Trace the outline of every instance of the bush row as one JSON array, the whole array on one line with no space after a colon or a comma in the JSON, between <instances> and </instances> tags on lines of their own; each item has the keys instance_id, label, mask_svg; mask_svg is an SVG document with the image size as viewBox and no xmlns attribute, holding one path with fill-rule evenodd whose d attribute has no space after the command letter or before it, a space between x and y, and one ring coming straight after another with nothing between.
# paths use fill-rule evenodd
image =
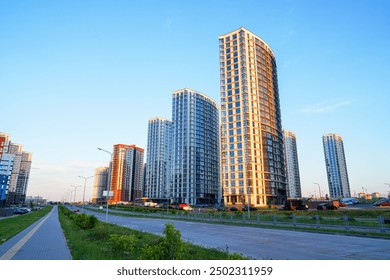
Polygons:
<instances>
[{"instance_id":1,"label":"bush row","mask_svg":"<svg viewBox=\"0 0 390 280\"><path fill-rule=\"evenodd\" d=\"M96 217L92 215L88 215L84 213L80 214L77 214L70 210L64 207L61 207L61 210L65 216L74 221L77 226L82 229L91 229L95 227L97 225L98 221Z\"/></svg>"}]
</instances>

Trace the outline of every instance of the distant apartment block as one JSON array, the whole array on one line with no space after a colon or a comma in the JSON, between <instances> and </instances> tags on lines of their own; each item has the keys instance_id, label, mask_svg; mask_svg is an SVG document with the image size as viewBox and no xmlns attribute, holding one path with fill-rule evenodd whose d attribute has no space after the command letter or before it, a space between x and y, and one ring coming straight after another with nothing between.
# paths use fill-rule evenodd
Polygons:
<instances>
[{"instance_id":1,"label":"distant apartment block","mask_svg":"<svg viewBox=\"0 0 390 280\"><path fill-rule=\"evenodd\" d=\"M23 151L23 146L19 144L16 144L10 141L10 135L6 134L0 132L0 208L9 205L21 204L25 203L26 196L32 161L32 154L27 152Z\"/></svg>"},{"instance_id":2,"label":"distant apartment block","mask_svg":"<svg viewBox=\"0 0 390 280\"><path fill-rule=\"evenodd\" d=\"M212 204L221 202L222 195L220 186L219 157L219 113L217 103L207 96L199 92L186 88L173 92L172 99L173 145L172 168L172 187L169 193L173 200L178 203L201 204Z\"/></svg>"},{"instance_id":3,"label":"distant apartment block","mask_svg":"<svg viewBox=\"0 0 390 280\"><path fill-rule=\"evenodd\" d=\"M112 157L112 166L110 178L110 189L113 193L108 202L112 204L114 203L134 201L138 198L142 197L144 163L143 165L144 157L144 149L138 147L134 145L116 144L114 147Z\"/></svg>"},{"instance_id":4,"label":"distant apartment block","mask_svg":"<svg viewBox=\"0 0 390 280\"><path fill-rule=\"evenodd\" d=\"M286 168L287 186L287 196L290 198L302 198L301 188L298 158L296 139L296 134L290 131L284 130L284 146L285 164Z\"/></svg>"},{"instance_id":5,"label":"distant apartment block","mask_svg":"<svg viewBox=\"0 0 390 280\"><path fill-rule=\"evenodd\" d=\"M276 60L273 52L269 45L258 36L244 28L239 29L219 37L220 86L221 100L221 148L222 182L225 204L231 205L238 204L250 204L254 206L264 207L270 204L282 204L287 198L286 186L285 163L283 144L283 136L277 74Z\"/></svg>"},{"instance_id":6,"label":"distant apartment block","mask_svg":"<svg viewBox=\"0 0 390 280\"><path fill-rule=\"evenodd\" d=\"M100 168L96 168L95 172L93 188L92 202L97 204L101 204L106 202L106 197L102 195L104 191L107 191L107 189L109 181L109 167L98 167Z\"/></svg>"},{"instance_id":7,"label":"distant apartment block","mask_svg":"<svg viewBox=\"0 0 390 280\"><path fill-rule=\"evenodd\" d=\"M166 198L171 197L170 191L171 181L171 163L173 143L173 126L172 121L162 118L157 118L149 119L148 126L147 155L146 159L145 180L145 186L144 195L149 198Z\"/></svg>"},{"instance_id":8,"label":"distant apartment block","mask_svg":"<svg viewBox=\"0 0 390 280\"><path fill-rule=\"evenodd\" d=\"M330 197L334 198L338 198L351 197L347 168L344 149L342 137L336 134L327 134L322 137L325 158L325 162L327 174Z\"/></svg>"}]
</instances>

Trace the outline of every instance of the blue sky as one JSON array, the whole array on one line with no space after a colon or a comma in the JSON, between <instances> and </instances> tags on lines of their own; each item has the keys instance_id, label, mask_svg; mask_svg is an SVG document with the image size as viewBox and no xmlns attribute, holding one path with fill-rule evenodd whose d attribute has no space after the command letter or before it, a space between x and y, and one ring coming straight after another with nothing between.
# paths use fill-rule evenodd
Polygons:
<instances>
[{"instance_id":1,"label":"blue sky","mask_svg":"<svg viewBox=\"0 0 390 280\"><path fill-rule=\"evenodd\" d=\"M387 194L390 189L385 183L390 183L389 113L390 95L390 1L259 1L119 1L31 1L12 1L0 0L0 131L11 134L11 141L24 144L24 149L33 153L33 164L28 195L43 195L51 199L61 199L72 185L81 185L85 182L77 176L92 176L95 168L108 164L109 154L98 151L97 146L112 151L112 144L135 144L146 149L148 119L158 116L171 118L171 93L186 86L202 92L220 103L219 88L218 37L243 26L264 39L273 49L277 60L283 128L296 133L303 195L313 195L319 188L312 183L319 183L323 193L328 191L321 136L327 133L337 133L343 137L352 195L364 189ZM92 180L88 180L86 195L90 199L92 192ZM77 191L77 199L81 200L81 191Z\"/></svg>"}]
</instances>

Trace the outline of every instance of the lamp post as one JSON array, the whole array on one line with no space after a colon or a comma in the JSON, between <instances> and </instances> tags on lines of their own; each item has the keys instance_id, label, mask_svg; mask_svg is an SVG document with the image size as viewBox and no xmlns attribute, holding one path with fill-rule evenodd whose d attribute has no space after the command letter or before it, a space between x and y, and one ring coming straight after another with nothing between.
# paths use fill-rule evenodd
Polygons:
<instances>
[{"instance_id":1,"label":"lamp post","mask_svg":"<svg viewBox=\"0 0 390 280\"><path fill-rule=\"evenodd\" d=\"M108 220L108 205L110 186L110 182L107 182L107 186L106 203L106 217L105 221L107 224ZM110 154L111 160L112 162L113 155L112 153L104 149L98 147L97 149L99 150L107 153Z\"/></svg>"},{"instance_id":2,"label":"lamp post","mask_svg":"<svg viewBox=\"0 0 390 280\"><path fill-rule=\"evenodd\" d=\"M83 205L84 207L85 195L86 183L87 179L93 178L94 176L85 177L81 176L77 176L79 177L83 179L84 179L84 189L83 196L82 209L82 213L84 212L84 208Z\"/></svg>"},{"instance_id":3,"label":"lamp post","mask_svg":"<svg viewBox=\"0 0 390 280\"><path fill-rule=\"evenodd\" d=\"M71 201L73 190L68 190L69 193L70 191L69 196L69 204L71 204Z\"/></svg>"},{"instance_id":4,"label":"lamp post","mask_svg":"<svg viewBox=\"0 0 390 280\"><path fill-rule=\"evenodd\" d=\"M321 199L322 196L321 191L320 184L318 183L314 183L312 184L318 185L319 191L319 198Z\"/></svg>"},{"instance_id":5,"label":"lamp post","mask_svg":"<svg viewBox=\"0 0 390 280\"><path fill-rule=\"evenodd\" d=\"M78 187L82 187L80 185L76 186L72 185L69 185L74 188L74 204L76 200L76 190Z\"/></svg>"},{"instance_id":6,"label":"lamp post","mask_svg":"<svg viewBox=\"0 0 390 280\"><path fill-rule=\"evenodd\" d=\"M167 202L166 209L167 211L166 212L168 217L169 202L168 191L166 190L164 191L164 195L165 197Z\"/></svg>"}]
</instances>

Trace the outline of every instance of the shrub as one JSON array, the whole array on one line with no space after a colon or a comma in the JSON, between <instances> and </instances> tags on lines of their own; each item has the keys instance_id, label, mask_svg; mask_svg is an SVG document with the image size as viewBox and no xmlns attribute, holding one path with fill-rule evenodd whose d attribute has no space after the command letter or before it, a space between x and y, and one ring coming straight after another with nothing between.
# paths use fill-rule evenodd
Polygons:
<instances>
[{"instance_id":1,"label":"shrub","mask_svg":"<svg viewBox=\"0 0 390 280\"><path fill-rule=\"evenodd\" d=\"M142 259L168 260L177 260L182 258L184 253L185 247L184 243L181 238L181 234L179 230L176 230L173 224L166 224L163 232L165 236L158 241L158 242L153 245L147 245L143 246L142 251Z\"/></svg>"},{"instance_id":2,"label":"shrub","mask_svg":"<svg viewBox=\"0 0 390 280\"><path fill-rule=\"evenodd\" d=\"M162 260L162 256L161 252L162 248L161 243L161 239L160 241L153 245L147 245L147 244L143 246L141 251L141 255L140 259L145 260Z\"/></svg>"},{"instance_id":3,"label":"shrub","mask_svg":"<svg viewBox=\"0 0 390 280\"><path fill-rule=\"evenodd\" d=\"M114 253L118 253L131 254L134 250L135 246L137 242L137 239L133 234L129 235L111 234L109 239L112 245L112 249Z\"/></svg>"},{"instance_id":4,"label":"shrub","mask_svg":"<svg viewBox=\"0 0 390 280\"><path fill-rule=\"evenodd\" d=\"M164 237L162 242L163 250L163 259L167 260L171 260L180 259L184 249L184 245L182 240L181 238L181 234L179 230L176 230L173 224L166 224L163 232L165 236L165 239Z\"/></svg>"},{"instance_id":5,"label":"shrub","mask_svg":"<svg viewBox=\"0 0 390 280\"><path fill-rule=\"evenodd\" d=\"M90 229L94 228L98 221L96 217L92 215L88 215L84 213L81 214L77 215L76 216L76 225L82 229Z\"/></svg>"}]
</instances>

